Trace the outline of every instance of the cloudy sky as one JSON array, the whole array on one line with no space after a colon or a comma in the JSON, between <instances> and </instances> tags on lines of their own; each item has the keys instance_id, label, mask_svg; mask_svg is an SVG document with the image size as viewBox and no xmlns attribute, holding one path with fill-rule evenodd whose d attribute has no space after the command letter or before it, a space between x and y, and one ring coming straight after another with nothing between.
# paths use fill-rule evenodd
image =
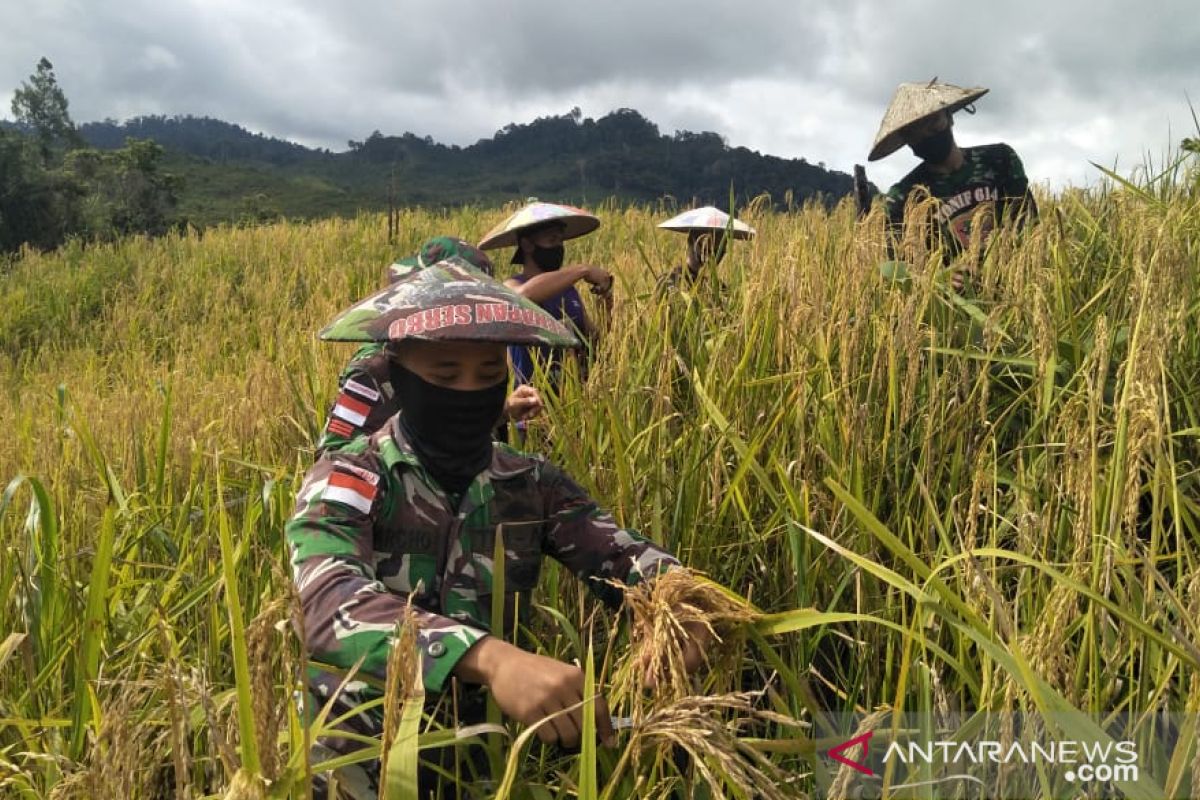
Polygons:
<instances>
[{"instance_id":1,"label":"cloudy sky","mask_svg":"<svg viewBox=\"0 0 1200 800\"><path fill-rule=\"evenodd\" d=\"M1171 143L1195 132L1187 96L1200 106L1200 8L1194 0L1016 0L950 3L927 0L770 0L742 2L622 0L570 4L545 0L347 0L0 0L0 111L8 119L11 94L43 55L52 61L76 122L150 114L206 114L275 136L338 150L377 129L388 135L409 131L447 143L470 144L506 125L579 107L593 118L623 106L638 109L666 132L716 130L730 143L785 157L801 157L846 171L864 159L896 83L931 79L990 87L975 116L958 115L956 131L961 144L1007 141L1022 155L1031 178L1053 187L1093 182L1100 176L1089 160L1127 172L1149 155L1157 162ZM885 186L916 164L907 150L868 167L871 180Z\"/></svg>"}]
</instances>

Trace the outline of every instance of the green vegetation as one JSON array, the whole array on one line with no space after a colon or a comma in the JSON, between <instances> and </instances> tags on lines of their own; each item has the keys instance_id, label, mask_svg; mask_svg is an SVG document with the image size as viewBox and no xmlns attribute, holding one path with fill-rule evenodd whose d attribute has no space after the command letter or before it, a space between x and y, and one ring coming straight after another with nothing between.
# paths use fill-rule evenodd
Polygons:
<instances>
[{"instance_id":1,"label":"green vegetation","mask_svg":"<svg viewBox=\"0 0 1200 800\"><path fill-rule=\"evenodd\" d=\"M466 204L495 205L532 196L585 205L611 199L626 203L726 203L734 189L739 203L766 193L783 209L818 199L830 204L853 190L851 177L799 159L782 159L727 145L718 134L680 131L669 137L632 109L620 109L595 121L578 112L511 125L469 147L448 146L415 135L385 136L377 131L340 154L271 138L213 118L144 116L121 123L111 120L75 126L49 60L41 59L34 74L16 91L11 108L17 124L0 123L0 255L22 247L55 248L73 237L94 242L132 233L162 234L172 228L204 228L225 222L244 224L355 215L363 211L385 211L391 206L458 207Z\"/></svg>"},{"instance_id":2,"label":"green vegetation","mask_svg":"<svg viewBox=\"0 0 1200 800\"><path fill-rule=\"evenodd\" d=\"M782 159L727 145L718 134L681 131L664 136L652 122L630 109L621 109L598 119L584 118L577 108L568 114L511 125L468 147L448 146L415 135L385 136L377 131L362 141L351 141L347 153L312 149L255 134L219 120L190 117L144 117L124 122L85 123L80 132L94 147L115 147L129 137L152 139L168 149L170 169L185 178L179 213L195 226L252 218L311 218L337 214L350 217L360 210L386 210L390 196L397 205L438 207L471 204L494 205L531 196L586 205L613 198L626 203L651 203L668 196L680 203L727 203L732 185L742 202L766 192L780 208L819 198L831 203L852 191L851 176L797 159Z\"/></svg>"},{"instance_id":3,"label":"green vegetation","mask_svg":"<svg viewBox=\"0 0 1200 800\"><path fill-rule=\"evenodd\" d=\"M884 215L858 220L851 204L776 212L764 200L738 212L760 235L734 247L719 271L727 292L654 294L654 277L680 258L682 239L654 230L656 211L601 206L602 229L569 245L569 256L613 267L618 302L588 385L567 381L529 437L609 504L620 522L642 529L767 615L744 623L703 684L649 699L618 668L628 641L623 622L593 614L570 576L550 568L539 589L533 634L542 653L589 661L596 685L610 687L615 713L640 720L614 750L590 747L578 757L488 736L497 763L510 765L502 797L750 796L748 765L781 781L756 784L799 795L817 780L806 754L852 735L829 712L860 710L886 733L890 712L1057 711L1064 736L1095 732L1094 718L1117 719L1109 733L1144 744L1159 732L1160 713L1200 709L1200 178L1194 161L1163 177L1040 199L1042 219L1019 240L1002 236L985 261L981 286L967 299L947 290L939 254L924 253L918 235L905 244L910 269L883 277ZM314 330L379 283L385 265L435 233L476 237L505 213L472 205L451 213L404 210L399 244L388 246L383 216L144 237L23 255L0 280L0 477L12 480L0 501L0 794L19 797L303 796L308 741L330 721L298 718L292 697L302 673L282 530L349 348L316 342ZM1130 796L1194 796L1199 790L1195 729L1183 729L1141 785L1123 787ZM410 788L415 702L398 678L389 757L398 797ZM420 746L483 746L421 724ZM1038 795L1079 792L1048 773ZM693 752L695 773L681 774L671 748ZM928 779L896 768L890 783Z\"/></svg>"},{"instance_id":4,"label":"green vegetation","mask_svg":"<svg viewBox=\"0 0 1200 800\"><path fill-rule=\"evenodd\" d=\"M122 147L106 152L86 148L68 112L68 102L53 73L53 65L43 57L29 81L16 90L11 107L19 126L0 126L0 254L14 252L24 245L40 248L55 248L71 238L103 240L133 233L160 235L176 222L174 210L178 179L159 168L164 150L152 142L127 139Z\"/></svg>"}]
</instances>

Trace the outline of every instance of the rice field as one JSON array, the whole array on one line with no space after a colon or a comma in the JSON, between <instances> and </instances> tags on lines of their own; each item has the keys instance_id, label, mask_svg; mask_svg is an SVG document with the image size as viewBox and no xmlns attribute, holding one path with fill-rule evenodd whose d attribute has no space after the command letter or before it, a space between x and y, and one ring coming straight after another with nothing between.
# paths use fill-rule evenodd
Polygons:
<instances>
[{"instance_id":1,"label":"rice field","mask_svg":"<svg viewBox=\"0 0 1200 800\"><path fill-rule=\"evenodd\" d=\"M588 383L569 379L531 430L527 446L547 452L616 513L729 591L698 611L726 635L706 677L647 696L627 669L630 621L597 609L565 571L543 575L532 634L541 652L586 664L589 679L634 726L613 749L586 743L578 755L541 747L517 730L459 734L424 722L401 647L389 690L388 797L413 797L416 748L482 748L497 769L489 794L508 798L978 796L917 768L889 770L861 793L854 771L812 753L903 714L1042 713L1070 732L1149 742L1170 713L1181 719L1171 746L1123 796L1200 796L1200 340L1200 176L1194 160L1164 175L1040 197L1041 221L1020 237L1004 234L989 252L977 288L959 297L916 232L904 244L908 274L880 273L886 254L881 210L859 220L850 205L773 211L762 201L738 212L760 235L735 246L712 280L691 291L655 292L655 277L682 260L683 238L653 229L673 208L599 207L600 231L567 244L567 260L604 264L617 274L615 307ZM503 215L501 208L403 212L399 242L388 244L384 217L234 228L21 255L0 280L0 754L0 798L306 797L311 775L337 765L306 758L312 738L331 720L300 715L294 700L304 669L282 530L351 348L316 341L315 332L337 312L383 283L385 266L435 234L477 237ZM1009 776L1008 796L1089 796L1057 776ZM634 603L632 625L662 623L653 597Z\"/></svg>"}]
</instances>

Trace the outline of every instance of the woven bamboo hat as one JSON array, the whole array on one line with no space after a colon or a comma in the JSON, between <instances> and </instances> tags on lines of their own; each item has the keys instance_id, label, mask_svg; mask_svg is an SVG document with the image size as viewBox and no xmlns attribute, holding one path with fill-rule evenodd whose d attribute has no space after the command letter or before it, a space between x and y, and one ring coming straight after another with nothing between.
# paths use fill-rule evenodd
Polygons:
<instances>
[{"instance_id":1,"label":"woven bamboo hat","mask_svg":"<svg viewBox=\"0 0 1200 800\"><path fill-rule=\"evenodd\" d=\"M907 127L942 111L952 113L970 105L990 90L981 87L965 88L938 82L936 78L928 83L903 83L898 87L884 116L868 157L869 162L878 160L894 152L905 144L902 130Z\"/></svg>"},{"instance_id":2,"label":"woven bamboo hat","mask_svg":"<svg viewBox=\"0 0 1200 800\"><path fill-rule=\"evenodd\" d=\"M600 220L586 211L572 206L542 202L534 200L515 212L490 230L479 243L479 249L484 250L516 246L520 235L531 228L536 228L549 223L558 223L562 225L564 240L575 238L591 232L600 226Z\"/></svg>"},{"instance_id":3,"label":"woven bamboo hat","mask_svg":"<svg viewBox=\"0 0 1200 800\"><path fill-rule=\"evenodd\" d=\"M750 226L736 218L732 218L725 212L712 206L706 206L688 210L658 225L659 228L687 233L696 230L728 230L732 227L732 236L736 239L748 239L755 235L756 231Z\"/></svg>"}]
</instances>

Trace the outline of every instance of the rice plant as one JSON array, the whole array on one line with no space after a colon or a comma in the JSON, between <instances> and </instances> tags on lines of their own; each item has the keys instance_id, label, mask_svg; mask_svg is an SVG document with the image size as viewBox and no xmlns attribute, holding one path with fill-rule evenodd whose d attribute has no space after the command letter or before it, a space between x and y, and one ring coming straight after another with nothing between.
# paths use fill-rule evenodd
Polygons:
<instances>
[{"instance_id":1,"label":"rice plant","mask_svg":"<svg viewBox=\"0 0 1200 800\"><path fill-rule=\"evenodd\" d=\"M412 796L417 752L487 750L499 797L838 796L854 776L815 753L867 726L884 727L908 712L948 719L977 712L1041 712L1075 734L1152 738L1163 714L1200 714L1200 180L1194 159L1170 171L1039 198L1042 219L1022 236L1002 235L989 251L979 286L962 297L949 289L938 254L915 253L903 276L878 269L886 254L881 211L859 219L850 205L775 211L764 201L738 212L760 235L735 246L712 280L667 293L655 279L682 258L681 241L653 228L665 209L601 206L599 232L567 244L567 259L612 267L618 296L588 381L568 378L526 438L582 481L619 519L665 544L711 580L714 594L691 607L722 639L703 678L688 680L670 667L673 621L656 612L663 598L640 597L623 616L598 612L564 570L545 571L530 637L548 655L586 662L590 682L632 726L613 748L586 746L578 756L543 748L518 729L453 730L424 717L403 652L389 690L389 740L364 744L358 758L386 757L388 796ZM282 532L349 349L315 341L317 328L382 282L385 266L435 234L476 237L504 212L469 207L451 212L407 211L392 245L382 217L206 231L21 255L0 278L0 480L0 795L18 797L304 797L313 776L343 763L309 756L312 743L334 720L294 702L305 672ZM1160 797L1200 793L1195 723L1184 722L1153 778ZM663 645L670 691L647 695L629 666L646 640ZM936 777L897 767L878 788ZM1024 796L1069 796L1070 789L1049 778Z\"/></svg>"}]
</instances>

